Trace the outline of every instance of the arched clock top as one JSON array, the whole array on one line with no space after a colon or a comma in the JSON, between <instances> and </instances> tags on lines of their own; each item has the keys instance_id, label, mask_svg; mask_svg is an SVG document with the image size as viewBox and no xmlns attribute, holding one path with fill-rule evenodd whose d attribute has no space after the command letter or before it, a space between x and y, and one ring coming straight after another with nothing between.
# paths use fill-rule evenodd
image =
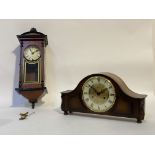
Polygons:
<instances>
[{"instance_id":1,"label":"arched clock top","mask_svg":"<svg viewBox=\"0 0 155 155\"><path fill-rule=\"evenodd\" d=\"M138 99L142 99L147 97L147 95L143 94L139 94L135 92L128 88L128 87L122 79L118 76L112 73L106 72L102 72L101 74L110 78L115 81L122 91L127 95L133 98Z\"/></svg>"},{"instance_id":2,"label":"arched clock top","mask_svg":"<svg viewBox=\"0 0 155 155\"><path fill-rule=\"evenodd\" d=\"M92 74L87 76L80 81L77 86L74 90L69 90L62 92L65 93L75 93L73 92L77 90L81 91L83 83L88 79L91 77L96 76L103 76L109 78L115 82L122 91L122 92L128 96L129 96L136 99L143 99L147 97L147 95L143 94L139 94L135 92L128 88L128 87L122 79L118 76L112 73L108 72L102 72L100 73Z\"/></svg>"}]
</instances>

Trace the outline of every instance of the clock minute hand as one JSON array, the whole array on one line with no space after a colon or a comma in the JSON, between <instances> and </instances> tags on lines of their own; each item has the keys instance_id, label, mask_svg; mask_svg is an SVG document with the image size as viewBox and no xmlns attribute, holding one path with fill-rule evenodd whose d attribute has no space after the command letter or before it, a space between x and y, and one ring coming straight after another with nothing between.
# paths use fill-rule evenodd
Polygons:
<instances>
[{"instance_id":1,"label":"clock minute hand","mask_svg":"<svg viewBox=\"0 0 155 155\"><path fill-rule=\"evenodd\" d=\"M89 85L89 87L93 89L94 90L97 95L98 93L95 88Z\"/></svg>"},{"instance_id":2,"label":"clock minute hand","mask_svg":"<svg viewBox=\"0 0 155 155\"><path fill-rule=\"evenodd\" d=\"M38 50L37 48L34 52L34 53L38 52Z\"/></svg>"},{"instance_id":3,"label":"clock minute hand","mask_svg":"<svg viewBox=\"0 0 155 155\"><path fill-rule=\"evenodd\" d=\"M31 54L32 53L33 53L31 49L30 47Z\"/></svg>"}]
</instances>

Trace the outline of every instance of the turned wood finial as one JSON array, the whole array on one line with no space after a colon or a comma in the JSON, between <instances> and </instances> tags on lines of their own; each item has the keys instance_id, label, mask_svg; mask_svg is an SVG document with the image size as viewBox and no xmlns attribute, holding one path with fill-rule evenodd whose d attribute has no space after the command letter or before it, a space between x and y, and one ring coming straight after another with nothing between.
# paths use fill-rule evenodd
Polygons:
<instances>
[{"instance_id":1,"label":"turned wood finial","mask_svg":"<svg viewBox=\"0 0 155 155\"><path fill-rule=\"evenodd\" d=\"M31 28L30 31L32 33L36 33L37 32L36 28Z\"/></svg>"}]
</instances>

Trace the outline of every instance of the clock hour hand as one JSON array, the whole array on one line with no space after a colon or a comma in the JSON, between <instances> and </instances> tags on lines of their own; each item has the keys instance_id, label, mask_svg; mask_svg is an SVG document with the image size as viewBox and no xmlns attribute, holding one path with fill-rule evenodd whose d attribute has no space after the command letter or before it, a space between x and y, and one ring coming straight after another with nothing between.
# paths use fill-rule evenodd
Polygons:
<instances>
[{"instance_id":1,"label":"clock hour hand","mask_svg":"<svg viewBox=\"0 0 155 155\"><path fill-rule=\"evenodd\" d=\"M33 55L38 51L36 48L35 52L33 49L33 52L30 48L30 50Z\"/></svg>"},{"instance_id":2,"label":"clock hour hand","mask_svg":"<svg viewBox=\"0 0 155 155\"><path fill-rule=\"evenodd\" d=\"M35 52L31 50L31 47L30 49L31 53L33 56Z\"/></svg>"},{"instance_id":3,"label":"clock hour hand","mask_svg":"<svg viewBox=\"0 0 155 155\"><path fill-rule=\"evenodd\" d=\"M98 93L95 88L89 85L89 87L93 89L94 90L97 95Z\"/></svg>"},{"instance_id":4,"label":"clock hour hand","mask_svg":"<svg viewBox=\"0 0 155 155\"><path fill-rule=\"evenodd\" d=\"M105 92L107 88L103 88L105 89L101 89L100 94Z\"/></svg>"}]
</instances>

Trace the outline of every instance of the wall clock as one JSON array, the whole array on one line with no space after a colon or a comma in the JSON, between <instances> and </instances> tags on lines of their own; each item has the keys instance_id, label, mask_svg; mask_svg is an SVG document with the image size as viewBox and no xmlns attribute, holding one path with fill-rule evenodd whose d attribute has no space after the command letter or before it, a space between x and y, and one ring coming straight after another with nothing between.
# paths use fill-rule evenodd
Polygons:
<instances>
[{"instance_id":1,"label":"wall clock","mask_svg":"<svg viewBox=\"0 0 155 155\"><path fill-rule=\"evenodd\" d=\"M32 103L32 108L34 108L37 101L39 97L43 94L46 89L44 81L44 58L45 48L48 44L47 35L43 34L44 33L39 32L34 28L33 28L28 32L26 32L20 35L17 35L17 37L20 43L20 63L19 82L19 88L15 88L15 90L19 92L22 95L29 100L30 103Z\"/></svg>"},{"instance_id":2,"label":"wall clock","mask_svg":"<svg viewBox=\"0 0 155 155\"><path fill-rule=\"evenodd\" d=\"M145 112L145 99L147 95L142 94L138 94L130 90L121 78L111 73L105 72L103 73L93 74L86 77L81 80L78 85L74 90L68 90L61 93L62 101L61 108L65 115L69 113L76 112L87 113L103 115L108 115L122 117L135 118L137 119L137 123L141 123L144 118Z\"/></svg>"}]
</instances>

